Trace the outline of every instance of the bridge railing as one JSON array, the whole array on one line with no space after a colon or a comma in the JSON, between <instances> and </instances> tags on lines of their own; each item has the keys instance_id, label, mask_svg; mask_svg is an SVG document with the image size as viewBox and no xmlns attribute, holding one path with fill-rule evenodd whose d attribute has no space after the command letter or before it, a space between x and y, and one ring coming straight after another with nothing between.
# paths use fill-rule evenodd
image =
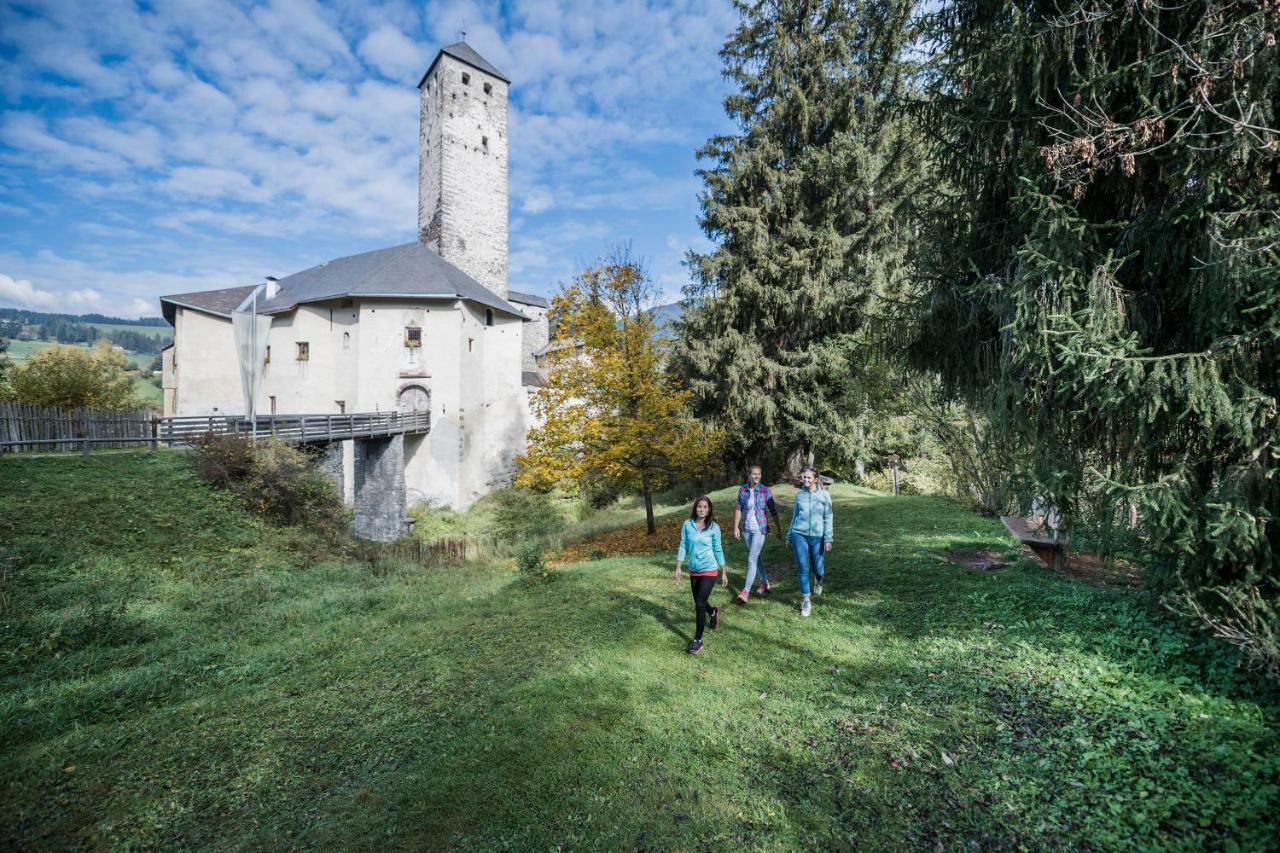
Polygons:
<instances>
[{"instance_id":1,"label":"bridge railing","mask_svg":"<svg viewBox=\"0 0 1280 853\"><path fill-rule=\"evenodd\" d=\"M338 414L258 415L255 432L260 439L272 437L289 442L318 442L425 432L430 429L430 411L424 411ZM249 435L254 433L254 419L239 415L210 415L162 418L158 420L160 440L173 444L188 444L197 437L208 433Z\"/></svg>"},{"instance_id":2,"label":"bridge railing","mask_svg":"<svg viewBox=\"0 0 1280 853\"><path fill-rule=\"evenodd\" d=\"M0 452L45 451L81 451L87 454L91 449L118 448L147 444L154 448L161 442L182 446L191 444L198 436L208 433L251 435L254 431L253 419L240 415L221 415L157 418L144 410L125 412L108 412L81 409L69 410L0 403ZM273 437L290 442L317 442L430 432L430 411L384 412L337 414L261 415L257 416L257 436L265 438Z\"/></svg>"}]
</instances>

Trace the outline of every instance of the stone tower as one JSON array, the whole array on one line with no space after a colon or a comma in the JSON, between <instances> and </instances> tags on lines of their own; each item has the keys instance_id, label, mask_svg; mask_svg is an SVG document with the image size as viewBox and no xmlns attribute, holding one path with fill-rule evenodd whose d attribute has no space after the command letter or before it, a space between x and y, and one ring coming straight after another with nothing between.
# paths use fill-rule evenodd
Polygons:
<instances>
[{"instance_id":1,"label":"stone tower","mask_svg":"<svg viewBox=\"0 0 1280 853\"><path fill-rule=\"evenodd\" d=\"M505 299L508 294L508 158L507 117L509 80L464 41L442 48L419 83L420 104L419 239L444 258Z\"/></svg>"}]
</instances>

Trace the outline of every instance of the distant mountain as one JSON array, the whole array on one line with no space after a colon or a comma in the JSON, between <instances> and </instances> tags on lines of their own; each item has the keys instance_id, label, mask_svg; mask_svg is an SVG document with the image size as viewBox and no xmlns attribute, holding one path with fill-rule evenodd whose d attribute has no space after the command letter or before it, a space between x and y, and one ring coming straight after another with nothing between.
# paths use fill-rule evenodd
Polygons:
<instances>
[{"instance_id":1,"label":"distant mountain","mask_svg":"<svg viewBox=\"0 0 1280 853\"><path fill-rule=\"evenodd\" d=\"M665 338L671 338L675 335L674 324L681 318L683 310L681 302L675 302L654 307L649 312L654 321L658 337Z\"/></svg>"}]
</instances>

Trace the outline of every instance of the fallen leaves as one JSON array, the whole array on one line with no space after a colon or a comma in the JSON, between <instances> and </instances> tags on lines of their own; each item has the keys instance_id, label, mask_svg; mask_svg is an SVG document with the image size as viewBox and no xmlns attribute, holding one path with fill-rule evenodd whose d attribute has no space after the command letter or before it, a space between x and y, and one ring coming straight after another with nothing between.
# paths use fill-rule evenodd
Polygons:
<instances>
[{"instance_id":1,"label":"fallen leaves","mask_svg":"<svg viewBox=\"0 0 1280 853\"><path fill-rule=\"evenodd\" d=\"M563 548L551 558L551 565L562 565L615 556L643 556L658 553L669 552L673 566L679 541L683 518L656 523L656 533L649 535L645 525L614 530Z\"/></svg>"}]
</instances>

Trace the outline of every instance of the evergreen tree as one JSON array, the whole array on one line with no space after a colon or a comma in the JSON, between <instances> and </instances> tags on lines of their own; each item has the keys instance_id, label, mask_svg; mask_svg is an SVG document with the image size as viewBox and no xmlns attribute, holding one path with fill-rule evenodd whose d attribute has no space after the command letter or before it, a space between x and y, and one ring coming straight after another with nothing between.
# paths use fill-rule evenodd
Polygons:
<instances>
[{"instance_id":1,"label":"evergreen tree","mask_svg":"<svg viewBox=\"0 0 1280 853\"><path fill-rule=\"evenodd\" d=\"M1160 579L1174 596L1280 673L1280 548L1277 401L1280 395L1280 127L1280 64L1276 46L1280 6L1241 2L1180 4L956 0L941 7L931 41L943 50L926 112L938 162L954 194L944 199L921 260L934 288L913 347L917 364L939 372L953 389L984 405L994 428L1033 452L1029 482L1064 511L1115 536L1126 532L1130 505L1137 506L1141 533L1166 570Z\"/></svg>"},{"instance_id":2,"label":"evergreen tree","mask_svg":"<svg viewBox=\"0 0 1280 853\"><path fill-rule=\"evenodd\" d=\"M702 414L711 416L729 435L731 455L743 460L782 448L794 464L818 450L848 459L857 454L865 428L869 384L885 384L883 369L869 370L869 324L878 311L878 298L899 288L904 280L902 214L920 188L922 173L915 134L894 105L905 93L913 70L905 55L914 35L910 2L809 2L805 0L737 0L742 22L721 52L726 74L739 88L724 102L739 131L711 139L698 155L712 164L700 172L703 182L701 226L717 247L709 254L689 253L693 282L686 291L686 312L679 326L676 366L696 393Z\"/></svg>"}]
</instances>

